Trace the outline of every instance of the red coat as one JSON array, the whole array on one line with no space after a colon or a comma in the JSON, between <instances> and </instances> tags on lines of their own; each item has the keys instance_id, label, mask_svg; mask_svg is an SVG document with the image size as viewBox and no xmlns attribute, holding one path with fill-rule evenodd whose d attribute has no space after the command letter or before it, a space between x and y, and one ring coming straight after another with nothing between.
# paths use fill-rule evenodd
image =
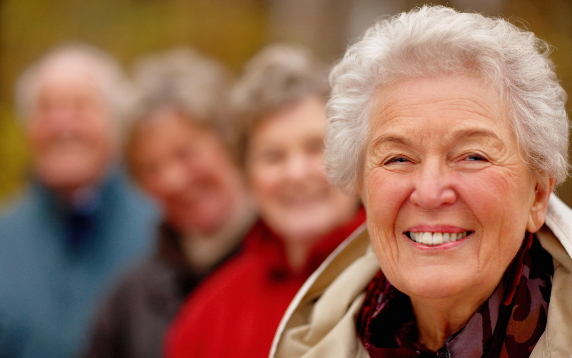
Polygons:
<instances>
[{"instance_id":1,"label":"red coat","mask_svg":"<svg viewBox=\"0 0 572 358\"><path fill-rule=\"evenodd\" d=\"M165 345L165 354L167 358L191 357L196 358L241 358L264 358L268 356L273 336L288 305L307 278L336 247L360 225L365 221L365 212L362 208L349 223L337 228L319 240L312 250L304 270L300 273L294 273L288 265L282 240L270 231L264 223L258 222L247 236L244 252L227 264L213 276L187 300L168 332Z\"/></svg>"}]
</instances>

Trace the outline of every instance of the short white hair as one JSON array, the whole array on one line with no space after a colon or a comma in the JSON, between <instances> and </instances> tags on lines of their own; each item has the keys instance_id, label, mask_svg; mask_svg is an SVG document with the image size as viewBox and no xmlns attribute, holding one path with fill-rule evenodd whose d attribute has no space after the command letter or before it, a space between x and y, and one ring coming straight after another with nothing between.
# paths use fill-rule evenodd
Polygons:
<instances>
[{"instance_id":1,"label":"short white hair","mask_svg":"<svg viewBox=\"0 0 572 358\"><path fill-rule=\"evenodd\" d=\"M313 96L326 97L329 93L329 87L327 79L328 68L304 47L285 44L272 44L265 47L247 62L242 75L233 88L231 100L233 107L240 114L255 117L270 113L291 104Z\"/></svg>"},{"instance_id":2,"label":"short white hair","mask_svg":"<svg viewBox=\"0 0 572 358\"><path fill-rule=\"evenodd\" d=\"M327 105L327 115L325 160L327 173L333 184L348 192L355 192L363 171L363 157L370 125L370 116L376 93L382 86L403 79L452 73L475 74L499 89L502 101L506 106L527 166L531 172L545 174L555 179L556 184L563 182L567 177L568 123L565 105L567 97L556 76L553 64L549 58L550 47L546 42L537 38L533 33L522 30L500 18L491 18L475 13L460 13L444 6L424 6L378 22L368 30L358 42L349 47L342 60L335 66L330 75L332 95Z\"/></svg>"},{"instance_id":3,"label":"short white hair","mask_svg":"<svg viewBox=\"0 0 572 358\"><path fill-rule=\"evenodd\" d=\"M91 45L80 43L67 43L54 48L26 69L19 78L16 85L15 98L16 111L22 120L28 120L37 106L39 92L42 86L45 75L52 71L69 71L76 70L87 74L92 77L102 94L111 116L116 120L123 116L131 100L131 90L129 82L121 67L114 58L102 50Z\"/></svg>"},{"instance_id":4,"label":"short white hair","mask_svg":"<svg viewBox=\"0 0 572 358\"><path fill-rule=\"evenodd\" d=\"M137 98L131 114L134 120L139 121L144 120L158 110L167 108L179 111L192 120L206 125L217 132L222 137L228 140L231 118L228 102L228 94L233 78L232 74L223 64L216 60L205 56L190 48L181 47L154 54L148 55L138 60L134 66L134 84Z\"/></svg>"},{"instance_id":5,"label":"short white hair","mask_svg":"<svg viewBox=\"0 0 572 358\"><path fill-rule=\"evenodd\" d=\"M135 91L135 99L130 111L125 150L127 159L128 168L133 176L137 177L134 146L139 137L141 127L150 121L161 121L163 117L153 116L162 110L173 111L181 115L186 121L206 127L214 133L232 156L234 142L232 127L232 115L229 110L228 95L233 78L232 74L223 64L212 58L207 57L190 48L180 47L144 56L135 62L133 80Z\"/></svg>"},{"instance_id":6,"label":"short white hair","mask_svg":"<svg viewBox=\"0 0 572 358\"><path fill-rule=\"evenodd\" d=\"M244 164L245 157L250 135L259 122L274 112L307 99L315 97L326 99L329 94L328 73L328 68L308 50L304 47L279 43L266 46L246 63L242 75L233 88L231 95L231 102L233 110L236 115L235 129L237 136L238 157L240 162Z\"/></svg>"}]
</instances>

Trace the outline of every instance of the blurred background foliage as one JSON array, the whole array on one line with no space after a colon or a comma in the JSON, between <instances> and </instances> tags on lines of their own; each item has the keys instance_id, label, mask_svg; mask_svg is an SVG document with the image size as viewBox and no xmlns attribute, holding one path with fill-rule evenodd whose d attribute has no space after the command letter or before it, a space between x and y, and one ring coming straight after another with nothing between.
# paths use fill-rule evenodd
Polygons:
<instances>
[{"instance_id":1,"label":"blurred background foliage","mask_svg":"<svg viewBox=\"0 0 572 358\"><path fill-rule=\"evenodd\" d=\"M407 10L423 2L412 0L49 0L0 0L0 201L17 194L26 182L29 158L22 129L13 111L13 90L15 82L23 69L51 47L63 41L81 41L94 44L110 52L128 69L136 57L177 46L191 46L226 63L236 74L248 58L267 43L277 41L286 41L304 44L312 49L326 61L333 61L341 56L348 42L352 41L378 18ZM572 95L572 0L434 0L430 3L452 6L460 10L471 10L504 17L531 30L554 46L552 57L565 90ZM568 205L572 205L572 183L570 180L557 191ZM569 114L572 105L568 103Z\"/></svg>"}]
</instances>

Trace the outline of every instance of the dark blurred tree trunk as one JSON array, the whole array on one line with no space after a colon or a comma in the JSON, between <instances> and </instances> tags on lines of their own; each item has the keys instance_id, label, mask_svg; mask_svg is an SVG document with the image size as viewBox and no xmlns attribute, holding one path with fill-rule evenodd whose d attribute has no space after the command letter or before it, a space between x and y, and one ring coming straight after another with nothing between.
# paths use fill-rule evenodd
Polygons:
<instances>
[{"instance_id":1,"label":"dark blurred tree trunk","mask_svg":"<svg viewBox=\"0 0 572 358\"><path fill-rule=\"evenodd\" d=\"M347 31L348 15L354 0L270 0L268 24L270 42L285 42L302 44L313 50L316 54L325 60L331 61L339 57L345 49L347 41Z\"/></svg>"}]
</instances>

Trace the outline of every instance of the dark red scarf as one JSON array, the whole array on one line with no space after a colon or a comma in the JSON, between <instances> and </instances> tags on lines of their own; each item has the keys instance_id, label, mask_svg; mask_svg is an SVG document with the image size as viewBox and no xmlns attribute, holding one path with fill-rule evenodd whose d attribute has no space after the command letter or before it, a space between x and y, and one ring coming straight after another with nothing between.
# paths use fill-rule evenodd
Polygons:
<instances>
[{"instance_id":1,"label":"dark red scarf","mask_svg":"<svg viewBox=\"0 0 572 358\"><path fill-rule=\"evenodd\" d=\"M357 332L371 358L412 358L416 357L479 358L515 358L528 357L545 329L551 289L551 277L553 273L552 257L540 245L530 233L525 238L519 251L509 266L501 282L493 294L470 319L466 326L447 339L444 346L436 352L428 350L418 340L418 334L412 307L408 297L391 285L380 270L368 286L366 296L357 320Z\"/></svg>"}]
</instances>

